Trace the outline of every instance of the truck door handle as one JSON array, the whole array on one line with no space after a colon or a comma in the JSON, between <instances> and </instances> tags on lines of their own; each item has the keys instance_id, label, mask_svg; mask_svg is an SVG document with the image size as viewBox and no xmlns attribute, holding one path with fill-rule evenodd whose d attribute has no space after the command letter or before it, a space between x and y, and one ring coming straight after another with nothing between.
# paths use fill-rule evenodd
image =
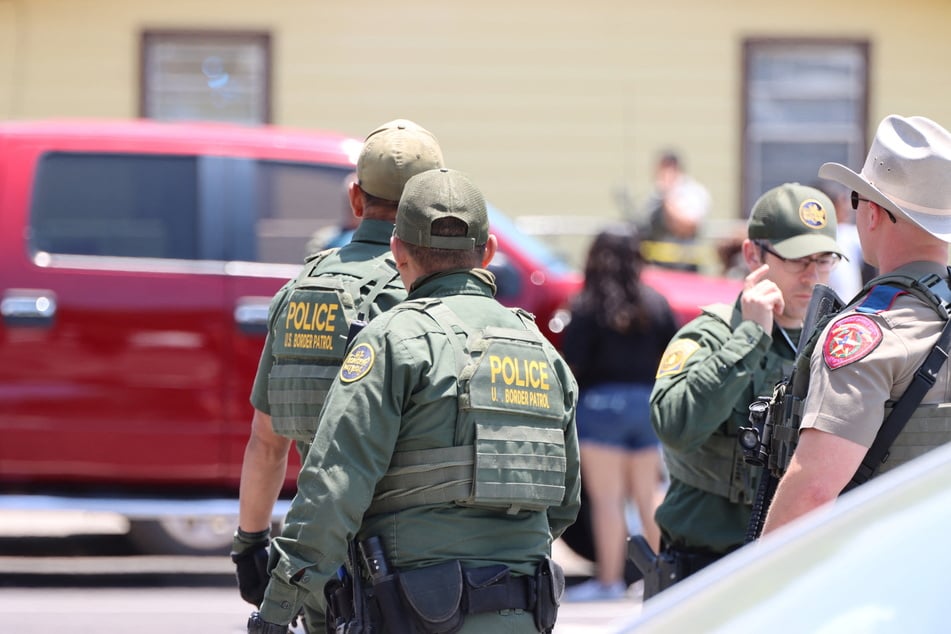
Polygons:
<instances>
[{"instance_id":1,"label":"truck door handle","mask_svg":"<svg viewBox=\"0 0 951 634\"><path fill-rule=\"evenodd\" d=\"M12 288L5 291L0 302L0 313L6 325L12 327L50 327L53 323L57 309L57 302L56 295L52 290L42 289L18 289Z\"/></svg>"},{"instance_id":2,"label":"truck door handle","mask_svg":"<svg viewBox=\"0 0 951 634\"><path fill-rule=\"evenodd\" d=\"M267 333L268 325L268 313L271 297L255 296L238 297L234 311L234 320L240 331L246 334L263 335Z\"/></svg>"}]
</instances>

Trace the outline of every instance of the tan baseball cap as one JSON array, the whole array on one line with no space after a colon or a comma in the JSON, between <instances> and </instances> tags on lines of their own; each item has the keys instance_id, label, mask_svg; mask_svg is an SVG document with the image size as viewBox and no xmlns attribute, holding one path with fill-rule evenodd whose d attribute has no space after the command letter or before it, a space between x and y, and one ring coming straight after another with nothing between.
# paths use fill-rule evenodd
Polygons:
<instances>
[{"instance_id":1,"label":"tan baseball cap","mask_svg":"<svg viewBox=\"0 0 951 634\"><path fill-rule=\"evenodd\" d=\"M399 201L405 183L413 176L421 172L442 167L444 163L442 153L437 140L432 133L410 120L398 119L380 125L366 137L356 168L358 185L368 194L390 201Z\"/></svg>"},{"instance_id":2,"label":"tan baseball cap","mask_svg":"<svg viewBox=\"0 0 951 634\"><path fill-rule=\"evenodd\" d=\"M796 183L785 183L764 193L754 204L748 224L748 239L753 240L766 240L782 258L797 259L817 253L831 252L846 256L836 241L837 226L835 209L831 200L821 190Z\"/></svg>"},{"instance_id":3,"label":"tan baseball cap","mask_svg":"<svg viewBox=\"0 0 951 634\"><path fill-rule=\"evenodd\" d=\"M471 250L488 242L489 224L485 200L482 194L464 173L444 168L421 173L411 178L406 184L403 195L399 203L396 219L395 235L403 242L429 248L457 250ZM464 222L468 228L465 236L432 236L431 229L433 222L443 217L454 217Z\"/></svg>"}]
</instances>

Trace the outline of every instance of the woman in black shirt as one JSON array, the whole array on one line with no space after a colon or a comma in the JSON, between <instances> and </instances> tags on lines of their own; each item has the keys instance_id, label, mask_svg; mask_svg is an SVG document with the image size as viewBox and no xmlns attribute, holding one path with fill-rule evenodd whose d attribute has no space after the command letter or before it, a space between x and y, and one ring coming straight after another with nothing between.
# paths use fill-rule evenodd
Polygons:
<instances>
[{"instance_id":1,"label":"woman in black shirt","mask_svg":"<svg viewBox=\"0 0 951 634\"><path fill-rule=\"evenodd\" d=\"M574 373L580 388L577 423L581 454L582 479L590 511L596 558L596 578L568 589L568 600L585 601L621 598L626 594L624 575L628 530L625 511L628 500L636 506L646 540L657 550L660 533L653 517L661 492L662 465L659 444L650 423L648 400L661 356L677 328L671 308L662 294L639 281L644 262L640 254L640 240L633 228L622 226L601 231L587 253L584 287L572 303L571 320L563 333L563 355Z\"/></svg>"}]
</instances>

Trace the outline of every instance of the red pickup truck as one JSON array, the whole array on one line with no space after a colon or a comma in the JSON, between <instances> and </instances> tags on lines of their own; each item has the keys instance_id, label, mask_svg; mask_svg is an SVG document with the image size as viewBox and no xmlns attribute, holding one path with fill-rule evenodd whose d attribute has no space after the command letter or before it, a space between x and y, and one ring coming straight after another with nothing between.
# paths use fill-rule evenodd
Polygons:
<instances>
[{"instance_id":1,"label":"red pickup truck","mask_svg":"<svg viewBox=\"0 0 951 634\"><path fill-rule=\"evenodd\" d=\"M141 121L0 122L0 509L65 508L119 513L130 519L131 535L152 552L219 552L233 531L239 473L252 412L248 397L264 338L267 309L272 293L299 270L310 235L340 221L344 179L353 168L361 142L338 133L206 124L175 124ZM498 275L501 301L533 311L545 332L557 341L558 313L582 281L539 242L521 235L501 213L493 209L493 227L501 247L492 267ZM732 282L654 272L650 280L669 296L682 321L697 313L697 304L731 299L738 287ZM297 464L292 460L285 493L292 494Z\"/></svg>"}]
</instances>

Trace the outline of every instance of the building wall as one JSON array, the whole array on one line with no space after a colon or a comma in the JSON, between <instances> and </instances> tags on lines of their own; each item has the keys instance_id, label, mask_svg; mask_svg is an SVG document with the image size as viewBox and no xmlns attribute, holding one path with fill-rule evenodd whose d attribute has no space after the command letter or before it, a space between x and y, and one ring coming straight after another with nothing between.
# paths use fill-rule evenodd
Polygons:
<instances>
[{"instance_id":1,"label":"building wall","mask_svg":"<svg viewBox=\"0 0 951 634\"><path fill-rule=\"evenodd\" d=\"M133 117L139 108L139 40L143 28L269 30L273 39L273 124L336 129L360 137L380 122L400 116L415 119L439 136L449 165L469 172L491 200L511 215L589 216L596 222L619 217L612 190L625 185L639 202L647 195L655 153L668 146L681 150L689 170L712 190L716 218L738 218L741 103L741 45L744 37L859 37L871 41L870 136L878 120L890 113L927 115L951 127L951 39L945 35L951 12L948 0L910 0L902 4L873 0L803 0L793 5L749 0L724 3L677 0L652 3L599 0L571 3L499 0L456 2L425 0L345 2L341 0L282 0L266 3L255 0L124 0L0 0L0 117L17 119L60 116Z\"/></svg>"}]
</instances>

